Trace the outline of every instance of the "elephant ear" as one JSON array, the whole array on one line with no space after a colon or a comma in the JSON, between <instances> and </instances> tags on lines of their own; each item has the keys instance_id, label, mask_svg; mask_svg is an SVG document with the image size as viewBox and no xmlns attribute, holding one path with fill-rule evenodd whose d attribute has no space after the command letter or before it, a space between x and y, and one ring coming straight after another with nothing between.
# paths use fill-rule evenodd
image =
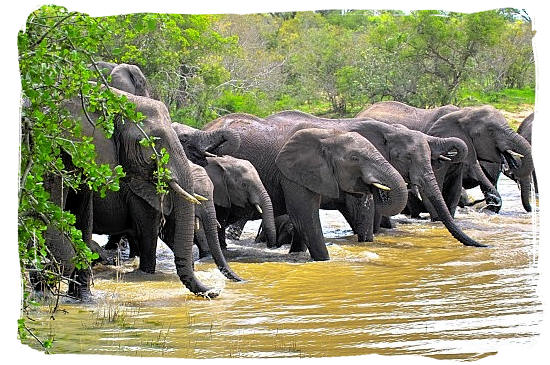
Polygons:
<instances>
[{"instance_id":1,"label":"elephant ear","mask_svg":"<svg viewBox=\"0 0 550 365\"><path fill-rule=\"evenodd\" d=\"M231 202L228 188L226 179L227 171L216 159L208 158L208 163L205 167L205 169L214 186L213 196L215 204L225 208L231 207Z\"/></svg>"},{"instance_id":2,"label":"elephant ear","mask_svg":"<svg viewBox=\"0 0 550 365\"><path fill-rule=\"evenodd\" d=\"M286 178L305 187L310 190L323 196L334 198L338 198L339 194L339 188L336 177L330 162L329 151L327 146L323 140L334 136L337 131L312 128L301 130L293 134L291 138L284 144L276 159L276 164L279 169Z\"/></svg>"},{"instance_id":3,"label":"elephant ear","mask_svg":"<svg viewBox=\"0 0 550 365\"><path fill-rule=\"evenodd\" d=\"M427 132L429 135L442 138L455 137L460 139L467 145L468 157L464 159L473 164L477 158L476 150L469 132L472 119L476 117L473 113L472 108L465 108L445 115L438 119Z\"/></svg>"},{"instance_id":4,"label":"elephant ear","mask_svg":"<svg viewBox=\"0 0 550 365\"><path fill-rule=\"evenodd\" d=\"M157 211L161 212L161 196L157 193L155 185L150 182L138 177L133 176L128 178L128 184L130 189L134 194L138 196L144 200L152 207ZM171 194L163 196L162 203L162 213L169 216L172 211L173 207Z\"/></svg>"}]
</instances>

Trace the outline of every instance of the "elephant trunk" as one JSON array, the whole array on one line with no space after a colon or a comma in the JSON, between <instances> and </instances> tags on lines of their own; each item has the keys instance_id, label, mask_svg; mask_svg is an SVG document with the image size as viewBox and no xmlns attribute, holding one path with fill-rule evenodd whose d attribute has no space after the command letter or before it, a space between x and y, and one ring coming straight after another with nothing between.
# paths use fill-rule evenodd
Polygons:
<instances>
[{"instance_id":1,"label":"elephant trunk","mask_svg":"<svg viewBox=\"0 0 550 365\"><path fill-rule=\"evenodd\" d=\"M522 204L526 212L531 212L532 210L530 202L531 190L531 180L529 175L528 177L519 179L519 181L521 197Z\"/></svg>"},{"instance_id":2,"label":"elephant trunk","mask_svg":"<svg viewBox=\"0 0 550 365\"><path fill-rule=\"evenodd\" d=\"M261 187L259 194L259 205L261 209L262 223L263 229L266 235L267 239L267 247L271 248L278 247L276 233L276 228L273 209L271 200L265 188Z\"/></svg>"},{"instance_id":3,"label":"elephant trunk","mask_svg":"<svg viewBox=\"0 0 550 365\"><path fill-rule=\"evenodd\" d=\"M201 203L206 205L205 213L205 217L203 217L203 227L211 254L219 270L224 276L233 281L245 281L231 269L224 256L219 242L215 209L213 201Z\"/></svg>"},{"instance_id":4,"label":"elephant trunk","mask_svg":"<svg viewBox=\"0 0 550 365\"><path fill-rule=\"evenodd\" d=\"M202 147L204 150L217 155L231 155L237 151L240 147L241 140L240 139L240 135L236 132L232 130L228 129L218 129L220 130L208 131L210 132L201 131L203 140Z\"/></svg>"},{"instance_id":5,"label":"elephant trunk","mask_svg":"<svg viewBox=\"0 0 550 365\"><path fill-rule=\"evenodd\" d=\"M216 297L218 294L200 282L194 273L192 251L194 227L194 206L182 198L178 198L172 213L176 223L174 229L174 241L171 248L174 254L174 260L177 274L183 284L192 292L197 295L212 298Z\"/></svg>"},{"instance_id":6,"label":"elephant trunk","mask_svg":"<svg viewBox=\"0 0 550 365\"><path fill-rule=\"evenodd\" d=\"M385 177L381 179L380 183L390 189L384 191L378 188L377 191L373 191L373 197L377 212L383 216L392 216L401 213L406 206L408 194L407 186L401 175L385 160L382 164L383 173L380 175Z\"/></svg>"},{"instance_id":7,"label":"elephant trunk","mask_svg":"<svg viewBox=\"0 0 550 365\"><path fill-rule=\"evenodd\" d=\"M515 133L511 133L512 142L512 146L511 150L522 155L520 167L511 171L519 183L522 203L524 208L527 212L531 212L531 206L529 201L531 189L531 178L534 168L531 151L531 147L525 138L520 135Z\"/></svg>"},{"instance_id":8,"label":"elephant trunk","mask_svg":"<svg viewBox=\"0 0 550 365\"><path fill-rule=\"evenodd\" d=\"M422 180L420 187L423 191L426 197L430 202L436 211L439 218L453 237L466 246L487 247L486 246L476 241L465 234L455 223L445 203L444 199L438 186L434 175L430 174Z\"/></svg>"},{"instance_id":9,"label":"elephant trunk","mask_svg":"<svg viewBox=\"0 0 550 365\"><path fill-rule=\"evenodd\" d=\"M464 141L459 138L455 137L449 137L445 138L430 136L426 136L430 147L432 160L452 161L453 163L457 163L463 161L466 157L468 153L468 148Z\"/></svg>"}]
</instances>

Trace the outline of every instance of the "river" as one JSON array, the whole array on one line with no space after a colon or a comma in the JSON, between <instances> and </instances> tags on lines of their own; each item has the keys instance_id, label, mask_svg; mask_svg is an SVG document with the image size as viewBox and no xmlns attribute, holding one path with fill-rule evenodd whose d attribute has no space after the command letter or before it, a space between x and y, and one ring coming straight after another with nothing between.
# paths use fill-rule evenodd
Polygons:
<instances>
[{"instance_id":1,"label":"river","mask_svg":"<svg viewBox=\"0 0 550 365\"><path fill-rule=\"evenodd\" d=\"M520 351L535 342L541 330L542 306L537 293L538 275L538 214L523 211L516 184L503 176L498 185L504 202L500 214L487 213L473 207L457 209L456 219L461 228L478 241L490 244L489 248L465 247L453 239L441 223L395 216L396 228L377 235L374 243L358 243L340 214L332 211L321 211L321 218L331 260L327 262L311 262L307 253L287 254L288 246L273 250L252 242L260 221L248 222L240 242L229 242L227 255L231 266L246 282L236 283L226 280L217 270L211 260L196 262L197 276L205 283L222 291L219 297L211 301L195 297L182 286L175 273L171 252L163 243L159 244L157 272L152 275L136 271L137 261L126 262L121 266L100 266L95 269L92 289L95 299L89 304L63 303L53 320L48 319L47 307L39 307L32 316L42 320L28 323L40 336L54 335L52 353L74 353L203 358L236 357L319 357L373 354L388 355L413 354L436 358L473 360L498 353L502 349L517 346Z\"/></svg>"}]
</instances>

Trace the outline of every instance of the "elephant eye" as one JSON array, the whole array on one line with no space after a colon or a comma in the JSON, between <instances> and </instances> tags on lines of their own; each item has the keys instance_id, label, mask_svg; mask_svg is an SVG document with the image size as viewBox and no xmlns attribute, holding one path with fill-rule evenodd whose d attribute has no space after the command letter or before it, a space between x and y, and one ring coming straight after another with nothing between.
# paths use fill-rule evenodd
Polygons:
<instances>
[{"instance_id":1,"label":"elephant eye","mask_svg":"<svg viewBox=\"0 0 550 365\"><path fill-rule=\"evenodd\" d=\"M351 161L355 161L355 162L359 161L359 156L355 155L351 155L350 158Z\"/></svg>"}]
</instances>

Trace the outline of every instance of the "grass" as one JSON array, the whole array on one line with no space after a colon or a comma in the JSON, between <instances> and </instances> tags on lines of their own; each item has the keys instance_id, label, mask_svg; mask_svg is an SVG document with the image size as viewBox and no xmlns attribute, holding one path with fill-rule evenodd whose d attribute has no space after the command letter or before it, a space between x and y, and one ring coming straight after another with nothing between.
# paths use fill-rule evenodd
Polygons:
<instances>
[{"instance_id":1,"label":"grass","mask_svg":"<svg viewBox=\"0 0 550 365\"><path fill-rule=\"evenodd\" d=\"M484 104L492 104L495 108L509 112L516 112L525 109L525 105L534 105L535 101L535 89L529 87L521 89L504 89L500 91L484 93L480 91L470 90L463 90L459 96L459 104L462 106L470 106Z\"/></svg>"}]
</instances>

